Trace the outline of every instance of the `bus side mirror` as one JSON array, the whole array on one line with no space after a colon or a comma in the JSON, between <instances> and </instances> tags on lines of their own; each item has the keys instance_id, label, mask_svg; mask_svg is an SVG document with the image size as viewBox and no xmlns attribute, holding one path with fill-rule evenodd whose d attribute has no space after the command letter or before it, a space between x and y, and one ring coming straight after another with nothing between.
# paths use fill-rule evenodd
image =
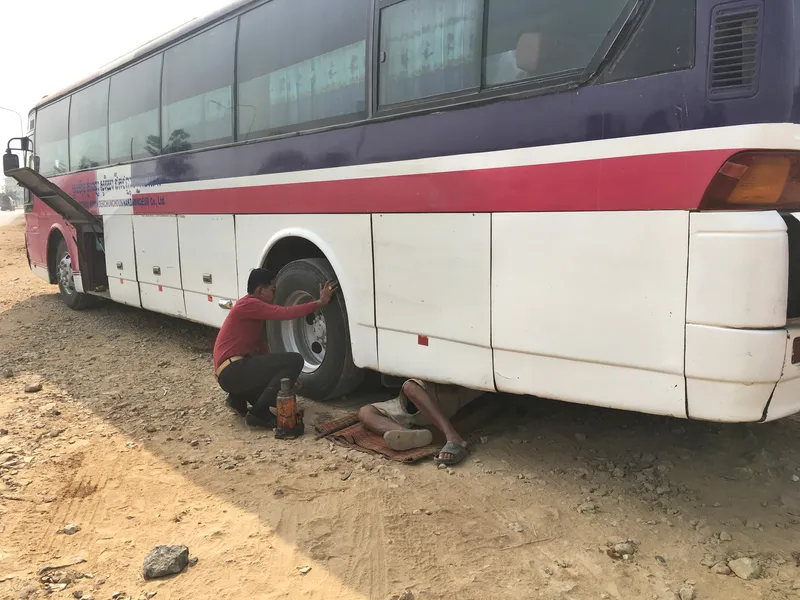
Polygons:
<instances>
[{"instance_id":1,"label":"bus side mirror","mask_svg":"<svg viewBox=\"0 0 800 600\"><path fill-rule=\"evenodd\" d=\"M8 148L3 156L3 170L6 175L12 170L19 168L19 157L15 154Z\"/></svg>"}]
</instances>

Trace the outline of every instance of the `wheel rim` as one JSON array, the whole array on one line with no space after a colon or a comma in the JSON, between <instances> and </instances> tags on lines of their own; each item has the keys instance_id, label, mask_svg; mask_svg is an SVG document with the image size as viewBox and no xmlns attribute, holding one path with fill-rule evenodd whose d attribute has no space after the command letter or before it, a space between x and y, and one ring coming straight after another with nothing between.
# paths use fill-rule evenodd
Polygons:
<instances>
[{"instance_id":1,"label":"wheel rim","mask_svg":"<svg viewBox=\"0 0 800 600\"><path fill-rule=\"evenodd\" d=\"M71 295L75 293L74 275L72 267L70 254L67 252L62 255L57 266L57 273L59 285L66 294Z\"/></svg>"},{"instance_id":2,"label":"wheel rim","mask_svg":"<svg viewBox=\"0 0 800 600\"><path fill-rule=\"evenodd\" d=\"M317 370L324 360L327 346L327 329L324 316L321 311L294 320L281 322L281 335L286 351L300 353L304 361L303 373L311 373ZM285 303L287 307L314 301L313 297L302 289L290 294Z\"/></svg>"}]
</instances>

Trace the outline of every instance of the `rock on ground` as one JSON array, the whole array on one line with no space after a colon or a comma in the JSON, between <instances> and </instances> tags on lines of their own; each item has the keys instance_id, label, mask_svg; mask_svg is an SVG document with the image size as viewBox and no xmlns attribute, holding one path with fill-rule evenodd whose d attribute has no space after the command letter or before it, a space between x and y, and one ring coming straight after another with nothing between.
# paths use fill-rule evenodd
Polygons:
<instances>
[{"instance_id":1,"label":"rock on ground","mask_svg":"<svg viewBox=\"0 0 800 600\"><path fill-rule=\"evenodd\" d=\"M761 573L761 567L755 559L745 557L733 560L728 563L729 568L740 578L746 580L750 580L758 578Z\"/></svg>"},{"instance_id":2,"label":"rock on ground","mask_svg":"<svg viewBox=\"0 0 800 600\"><path fill-rule=\"evenodd\" d=\"M188 565L189 559L189 552L188 547L181 545L161 545L156 547L144 558L144 575L145 579L150 579L157 578L179 573Z\"/></svg>"},{"instance_id":3,"label":"rock on ground","mask_svg":"<svg viewBox=\"0 0 800 600\"><path fill-rule=\"evenodd\" d=\"M79 526L75 524L68 524L64 526L62 530L64 534L69 535L73 535L77 533L81 530L80 526Z\"/></svg>"},{"instance_id":4,"label":"rock on ground","mask_svg":"<svg viewBox=\"0 0 800 600\"><path fill-rule=\"evenodd\" d=\"M630 541L627 541L609 545L607 552L608 556L617 559L624 559L633 555L636 551L636 546Z\"/></svg>"},{"instance_id":5,"label":"rock on ground","mask_svg":"<svg viewBox=\"0 0 800 600\"><path fill-rule=\"evenodd\" d=\"M689 585L685 585L680 588L679 593L680 600L694 600L695 596L695 591L693 587Z\"/></svg>"},{"instance_id":6,"label":"rock on ground","mask_svg":"<svg viewBox=\"0 0 800 600\"><path fill-rule=\"evenodd\" d=\"M730 567L724 562L720 562L713 566L712 570L715 574L724 575L730 575L732 572Z\"/></svg>"}]
</instances>

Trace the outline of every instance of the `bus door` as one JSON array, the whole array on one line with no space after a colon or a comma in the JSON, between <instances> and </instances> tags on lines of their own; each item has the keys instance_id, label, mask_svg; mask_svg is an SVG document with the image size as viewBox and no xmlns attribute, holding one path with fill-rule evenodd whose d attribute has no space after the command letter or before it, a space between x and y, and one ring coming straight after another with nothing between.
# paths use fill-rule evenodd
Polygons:
<instances>
[{"instance_id":1,"label":"bus door","mask_svg":"<svg viewBox=\"0 0 800 600\"><path fill-rule=\"evenodd\" d=\"M44 275L41 271L41 266L46 266L47 262L45 254L45 240L43 240L39 230L39 212L34 210L34 194L27 188L23 188L24 198L24 210L26 217L26 242L29 260L33 263L40 266L39 275ZM34 152L24 153L25 166L34 170ZM28 139L34 140L34 130L32 127L28 134ZM34 118L32 114L29 119L31 126L34 124Z\"/></svg>"}]
</instances>

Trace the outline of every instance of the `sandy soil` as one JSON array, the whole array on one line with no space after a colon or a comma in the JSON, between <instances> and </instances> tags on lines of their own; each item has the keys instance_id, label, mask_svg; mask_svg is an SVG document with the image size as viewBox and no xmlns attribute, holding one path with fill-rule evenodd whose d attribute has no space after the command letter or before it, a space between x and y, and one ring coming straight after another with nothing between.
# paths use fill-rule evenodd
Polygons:
<instances>
[{"instance_id":1,"label":"sandy soil","mask_svg":"<svg viewBox=\"0 0 800 600\"><path fill-rule=\"evenodd\" d=\"M237 599L246 598L387 599L411 589L405 598L430 599L764 599L800 598L800 419L762 425L722 425L682 421L536 400L501 397L502 413L473 436L473 453L464 466L438 471L431 462L407 467L334 447L309 435L292 442L249 430L224 407L210 367L215 330L111 304L86 312L72 312L61 304L56 289L33 277L25 261L22 221L0 228L0 598L148 598ZM198 564L167 580L144 581L142 559L156 544L186 544ZM362 393L335 405L305 404L308 425L335 416L376 396ZM727 561L749 557L762 574L752 581L725 574ZM86 562L38 576L41 566L65 563L78 556ZM607 545L632 540L621 556L609 556ZM40 381L41 391L26 394L24 387ZM61 532L68 523L81 529L71 536Z\"/></svg>"}]
</instances>

